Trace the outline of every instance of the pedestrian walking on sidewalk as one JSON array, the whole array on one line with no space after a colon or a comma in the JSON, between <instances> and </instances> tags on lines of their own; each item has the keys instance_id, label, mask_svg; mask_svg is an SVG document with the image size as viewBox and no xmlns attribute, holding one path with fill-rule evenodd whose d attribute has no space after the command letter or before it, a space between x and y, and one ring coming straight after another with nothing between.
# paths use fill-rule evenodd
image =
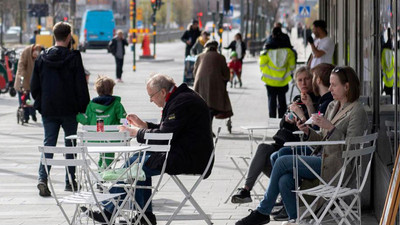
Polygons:
<instances>
[{"instance_id":1,"label":"pedestrian walking on sidewalk","mask_svg":"<svg viewBox=\"0 0 400 225\"><path fill-rule=\"evenodd\" d=\"M122 30L118 30L116 36L110 41L109 45L109 49L112 54L115 58L116 66L116 74L117 82L123 82L122 80L123 66L125 51L125 46L129 46L127 41L124 37L123 31Z\"/></svg>"},{"instance_id":2,"label":"pedestrian walking on sidewalk","mask_svg":"<svg viewBox=\"0 0 400 225\"><path fill-rule=\"evenodd\" d=\"M231 117L233 114L230 100L226 88L227 83L230 78L229 68L227 66L225 57L217 52L218 42L210 40L205 45L205 52L199 55L195 63L193 74L195 75L194 86L194 90L202 96L209 108L211 120L211 125L214 116L221 119Z\"/></svg>"},{"instance_id":3,"label":"pedestrian walking on sidewalk","mask_svg":"<svg viewBox=\"0 0 400 225\"><path fill-rule=\"evenodd\" d=\"M189 54L190 56L190 51L197 39L200 35L201 33L198 26L198 21L194 19L193 19L192 23L188 25L188 28L184 33L181 38L181 40L186 44L185 55L185 59Z\"/></svg>"},{"instance_id":4,"label":"pedestrian walking on sidewalk","mask_svg":"<svg viewBox=\"0 0 400 225\"><path fill-rule=\"evenodd\" d=\"M42 51L43 47L39 45L32 44L26 47L23 51L19 60L15 80L14 87L18 92L18 96L20 107L22 103L21 97L24 91L30 93L30 82L35 60L39 56L41 51ZM32 119L35 123L37 121L35 108L31 107L26 107L22 110L24 110L24 123L28 123L30 115ZM30 99L30 94L28 94L26 99ZM21 83L21 78L23 80Z\"/></svg>"},{"instance_id":5,"label":"pedestrian walking on sidewalk","mask_svg":"<svg viewBox=\"0 0 400 225\"><path fill-rule=\"evenodd\" d=\"M53 31L55 39L55 45L46 50L45 53L41 54L35 62L31 83L31 92L35 101L34 106L42 116L44 131L44 146L56 146L60 127L62 127L66 136L75 135L77 131L77 125L76 116L79 112L84 113L89 102L89 94L80 52L76 50L70 50L71 43L72 38L71 33L71 25L64 22L59 22L53 27ZM51 194L47 186L47 174L43 164L40 161L39 170L38 186L40 196L50 196ZM76 190L75 171L75 167L68 167L65 177L65 190L68 191ZM72 141L65 139L65 146L73 146ZM74 158L74 154L66 154L65 158L70 159ZM46 154L40 157L53 158L53 154ZM48 170L50 173L50 166Z\"/></svg>"}]
</instances>

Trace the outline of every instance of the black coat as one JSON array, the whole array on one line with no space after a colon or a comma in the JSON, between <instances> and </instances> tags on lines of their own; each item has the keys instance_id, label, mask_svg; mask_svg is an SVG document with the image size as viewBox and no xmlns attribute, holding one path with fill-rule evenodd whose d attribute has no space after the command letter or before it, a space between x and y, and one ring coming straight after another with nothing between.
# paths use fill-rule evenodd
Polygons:
<instances>
[{"instance_id":1,"label":"black coat","mask_svg":"<svg viewBox=\"0 0 400 225\"><path fill-rule=\"evenodd\" d=\"M186 84L182 84L172 93L170 98L163 109L162 119L160 124L156 124L148 123L149 129L139 129L136 140L140 143L145 143L144 136L145 132L158 133L173 133L173 137L171 141L171 147L167 161L166 172L171 175L178 174L202 174L206 167L213 149L213 142L208 108L204 100L196 93L190 89ZM146 163L149 168L161 170L165 158L165 154L157 153L153 153ZM212 164L206 176L207 178L211 172Z\"/></svg>"},{"instance_id":2,"label":"black coat","mask_svg":"<svg viewBox=\"0 0 400 225\"><path fill-rule=\"evenodd\" d=\"M190 55L190 51L192 47L195 43L198 37L200 36L201 32L199 29L194 29L190 28L190 29L185 31L181 38L182 41L185 42L186 45L185 53L185 57L189 55ZM191 43L189 46L186 42L189 41L191 41Z\"/></svg>"},{"instance_id":3,"label":"black coat","mask_svg":"<svg viewBox=\"0 0 400 225\"><path fill-rule=\"evenodd\" d=\"M114 37L109 43L108 47L110 52L115 56L117 49L117 45L118 37ZM128 46L128 44L127 40L123 38L122 41L122 55L125 55L125 46Z\"/></svg>"},{"instance_id":4,"label":"black coat","mask_svg":"<svg viewBox=\"0 0 400 225\"><path fill-rule=\"evenodd\" d=\"M32 95L35 100L34 107L44 116L69 116L78 114L79 112L84 113L89 102L90 101L89 94L80 52L78 51L72 51L67 48L58 46L54 46L46 50L45 53L41 54L35 62L31 80L31 91Z\"/></svg>"},{"instance_id":5,"label":"black coat","mask_svg":"<svg viewBox=\"0 0 400 225\"><path fill-rule=\"evenodd\" d=\"M236 51L236 40L235 40L231 42L228 47L224 47L224 49L231 49L232 51ZM242 40L241 42L242 54L242 58L239 60L243 60L245 56L246 52L246 45Z\"/></svg>"}]
</instances>

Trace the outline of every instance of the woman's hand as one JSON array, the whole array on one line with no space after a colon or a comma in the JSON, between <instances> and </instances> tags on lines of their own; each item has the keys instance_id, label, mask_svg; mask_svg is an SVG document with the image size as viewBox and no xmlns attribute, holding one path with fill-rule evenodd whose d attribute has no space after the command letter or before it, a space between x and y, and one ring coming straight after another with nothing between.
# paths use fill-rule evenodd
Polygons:
<instances>
[{"instance_id":1,"label":"woman's hand","mask_svg":"<svg viewBox=\"0 0 400 225\"><path fill-rule=\"evenodd\" d=\"M290 108L290 110L294 112L299 118L296 119L303 121L304 123L306 119L306 118L304 114L304 112L301 107L302 106L295 104L297 103L292 103L294 104L291 104L289 108Z\"/></svg>"},{"instance_id":2,"label":"woman's hand","mask_svg":"<svg viewBox=\"0 0 400 225\"><path fill-rule=\"evenodd\" d=\"M300 120L298 120L296 124L299 130L304 132L304 134L308 136L310 132L310 130L308 126L309 125L304 124L304 122Z\"/></svg>"},{"instance_id":3,"label":"woman's hand","mask_svg":"<svg viewBox=\"0 0 400 225\"><path fill-rule=\"evenodd\" d=\"M131 137L136 137L137 135L137 131L138 133L139 128L135 127L130 127L132 128L123 125L122 126L118 126L119 132L127 132L125 131L129 132L129 133Z\"/></svg>"},{"instance_id":4,"label":"woman's hand","mask_svg":"<svg viewBox=\"0 0 400 225\"><path fill-rule=\"evenodd\" d=\"M128 122L128 124L135 126L139 128L143 128L147 129L148 128L147 123L143 121L135 114L128 114L126 118Z\"/></svg>"},{"instance_id":5,"label":"woman's hand","mask_svg":"<svg viewBox=\"0 0 400 225\"><path fill-rule=\"evenodd\" d=\"M333 130L335 127L331 122L324 117L320 115L321 116L314 114L316 115L312 115L313 124L316 125L321 128L329 131Z\"/></svg>"},{"instance_id":6,"label":"woman's hand","mask_svg":"<svg viewBox=\"0 0 400 225\"><path fill-rule=\"evenodd\" d=\"M286 114L285 115L285 122L289 123L290 124L294 124L295 123L294 119L290 119L289 117L289 113L288 113Z\"/></svg>"},{"instance_id":7,"label":"woman's hand","mask_svg":"<svg viewBox=\"0 0 400 225\"><path fill-rule=\"evenodd\" d=\"M309 106L313 104L313 103L309 94L307 93L301 93L301 101L307 106Z\"/></svg>"}]
</instances>

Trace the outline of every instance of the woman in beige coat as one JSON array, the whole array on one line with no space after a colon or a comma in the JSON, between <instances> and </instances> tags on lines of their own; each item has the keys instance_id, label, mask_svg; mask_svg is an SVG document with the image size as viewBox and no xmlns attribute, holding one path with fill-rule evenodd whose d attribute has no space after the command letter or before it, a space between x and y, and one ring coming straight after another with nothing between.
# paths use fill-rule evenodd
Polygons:
<instances>
[{"instance_id":1,"label":"woman in beige coat","mask_svg":"<svg viewBox=\"0 0 400 225\"><path fill-rule=\"evenodd\" d=\"M195 63L193 74L195 75L194 82L194 89L206 102L210 110L211 122L214 116L218 118L227 118L233 115L230 100L226 89L226 85L230 78L230 73L227 66L225 57L217 52L218 44L216 41L209 40L205 45L205 51L199 55Z\"/></svg>"},{"instance_id":2,"label":"woman in beige coat","mask_svg":"<svg viewBox=\"0 0 400 225\"><path fill-rule=\"evenodd\" d=\"M42 46L33 44L24 49L19 60L15 80L14 87L18 92L18 97L20 106L21 104L21 96L24 91L30 92L30 85L31 75L34 67L34 63L35 59L39 56L40 52L43 48ZM29 115L31 116L33 121L37 121L35 110L33 107L24 108L24 118L26 124L29 120ZM30 99L29 94L27 99ZM23 79L23 82L20 81Z\"/></svg>"},{"instance_id":3,"label":"woman in beige coat","mask_svg":"<svg viewBox=\"0 0 400 225\"><path fill-rule=\"evenodd\" d=\"M368 125L368 120L366 112L363 107L358 101L360 93L360 83L354 70L350 67L335 67L332 71L330 78L330 90L334 100L328 106L325 116L312 115L313 123L321 128L323 134L317 134L313 129L306 125L301 121L297 121L298 128L304 132L309 141L330 140L328 141L344 140L348 137L362 136ZM295 193L293 191L295 187L295 183L293 177L293 155L286 155L278 158L274 165L271 175L268 189L258 207L248 216L237 222L236 225L255 224L265 224L270 221L269 216L274 206L278 194L281 194L290 221L284 223L287 225L297 224L294 222L297 217ZM328 182L341 167L343 163L342 154L345 146L342 145L323 146L320 150L315 150L312 156L301 156L316 173L321 175L324 180ZM298 168L298 177L305 179L316 179L316 176L306 168L304 164L299 163Z\"/></svg>"}]
</instances>

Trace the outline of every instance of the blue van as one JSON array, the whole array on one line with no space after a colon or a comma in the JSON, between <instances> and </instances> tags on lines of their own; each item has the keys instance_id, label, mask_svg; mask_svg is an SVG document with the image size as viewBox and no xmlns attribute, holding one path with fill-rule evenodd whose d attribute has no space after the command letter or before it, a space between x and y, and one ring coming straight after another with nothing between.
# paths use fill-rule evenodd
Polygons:
<instances>
[{"instance_id":1,"label":"blue van","mask_svg":"<svg viewBox=\"0 0 400 225\"><path fill-rule=\"evenodd\" d=\"M113 14L112 10L87 10L84 15L82 22L79 41L79 50L85 52L86 49L107 49L109 41L112 39L115 33L115 23Z\"/></svg>"}]
</instances>

